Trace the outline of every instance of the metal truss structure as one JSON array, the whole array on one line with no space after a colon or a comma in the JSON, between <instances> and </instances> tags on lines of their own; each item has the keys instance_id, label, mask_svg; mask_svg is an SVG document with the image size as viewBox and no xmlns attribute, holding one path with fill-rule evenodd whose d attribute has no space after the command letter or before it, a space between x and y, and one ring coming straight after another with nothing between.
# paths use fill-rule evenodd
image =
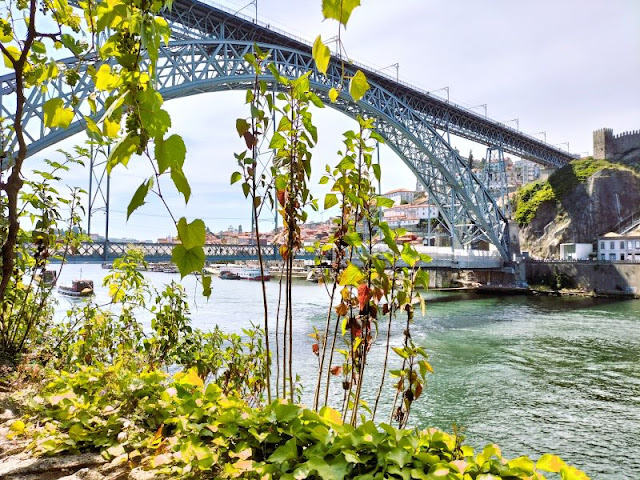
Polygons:
<instances>
[{"instance_id":1,"label":"metal truss structure","mask_svg":"<svg viewBox=\"0 0 640 480\"><path fill-rule=\"evenodd\" d=\"M508 222L485 186L438 130L491 146L501 145L503 150L548 166L561 167L573 158L570 154L453 104L365 67L333 56L326 76L315 71L310 44L207 4L190 0L176 0L171 10L164 13L172 28L174 41L161 49L156 67L158 89L166 100L207 92L249 88L256 74L243 56L253 51L254 44L270 53L269 61L275 65L280 75L292 78L311 70L310 87L329 105L353 118L362 113L377 118L377 129L391 147L405 162L428 191L432 200L437 204L452 234L452 246L468 246L479 240L487 240L497 248L504 260L509 261ZM70 104L71 91L59 78L49 85L47 92L32 89L28 94L25 122L30 155L84 129L83 120L75 121L67 130L44 128L42 105L49 98L60 97ZM330 88L345 90L344 79L354 74L356 68L363 70L372 86L362 100L355 103L348 94L342 93L334 105L329 100L327 94ZM11 74L0 78L0 116L11 118L15 79ZM94 90L91 78L84 70L72 93L80 100L77 119L89 114L86 99ZM263 78L277 89L274 80L269 73ZM15 139L9 138L8 153L15 147ZM61 62L71 66L75 61L71 59Z\"/></svg>"},{"instance_id":2,"label":"metal truss structure","mask_svg":"<svg viewBox=\"0 0 640 480\"><path fill-rule=\"evenodd\" d=\"M485 186L494 199L498 202L499 207L502 209L503 215L508 217L510 212L508 197L508 186L507 169L503 150L501 146L495 147L488 147L482 163L482 171L481 175L482 181Z\"/></svg>"}]
</instances>

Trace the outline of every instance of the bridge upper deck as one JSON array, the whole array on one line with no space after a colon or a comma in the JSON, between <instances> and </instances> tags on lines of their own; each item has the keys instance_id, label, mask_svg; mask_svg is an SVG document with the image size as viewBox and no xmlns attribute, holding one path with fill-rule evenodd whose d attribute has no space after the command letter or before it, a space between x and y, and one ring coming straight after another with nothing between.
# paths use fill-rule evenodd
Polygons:
<instances>
[{"instance_id":1,"label":"bridge upper deck","mask_svg":"<svg viewBox=\"0 0 640 480\"><path fill-rule=\"evenodd\" d=\"M490 146L502 146L504 151L549 167L560 167L577 157L538 139L451 102L438 97L409 84L399 81L372 68L356 62L352 64L361 69L370 79L400 98L409 106L424 115L425 120L438 129L449 130L451 134ZM166 19L171 22L174 37L178 39L199 38L232 39L279 45L310 53L312 45L305 41L239 14L226 11L223 7L194 0L175 0L171 10L164 13Z\"/></svg>"}]
</instances>

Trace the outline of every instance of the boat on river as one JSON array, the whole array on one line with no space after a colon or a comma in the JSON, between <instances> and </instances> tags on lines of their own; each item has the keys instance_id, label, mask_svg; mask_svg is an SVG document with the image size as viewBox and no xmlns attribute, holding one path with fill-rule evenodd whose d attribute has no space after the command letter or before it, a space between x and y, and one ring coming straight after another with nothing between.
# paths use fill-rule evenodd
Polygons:
<instances>
[{"instance_id":1,"label":"boat on river","mask_svg":"<svg viewBox=\"0 0 640 480\"><path fill-rule=\"evenodd\" d=\"M223 280L239 280L240 276L237 274L228 270L224 270L219 273L219 278Z\"/></svg>"},{"instance_id":2,"label":"boat on river","mask_svg":"<svg viewBox=\"0 0 640 480\"><path fill-rule=\"evenodd\" d=\"M73 280L71 286L66 286L60 285L58 288L59 293L66 296L78 298L90 296L94 294L94 285L92 280Z\"/></svg>"},{"instance_id":3,"label":"boat on river","mask_svg":"<svg viewBox=\"0 0 640 480\"><path fill-rule=\"evenodd\" d=\"M261 274L260 268L250 267L231 267L222 271L221 269L220 276L221 279L240 279L256 281L270 281L271 277L269 273Z\"/></svg>"}]
</instances>

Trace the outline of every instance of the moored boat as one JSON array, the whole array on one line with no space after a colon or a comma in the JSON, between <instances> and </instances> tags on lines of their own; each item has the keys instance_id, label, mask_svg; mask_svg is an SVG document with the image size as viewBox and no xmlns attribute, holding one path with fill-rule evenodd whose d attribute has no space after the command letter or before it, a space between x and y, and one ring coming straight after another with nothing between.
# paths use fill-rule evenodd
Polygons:
<instances>
[{"instance_id":1,"label":"moored boat","mask_svg":"<svg viewBox=\"0 0 640 480\"><path fill-rule=\"evenodd\" d=\"M259 268L251 267L231 267L220 272L220 279L240 279L256 281L270 281L271 277L266 270L263 276Z\"/></svg>"},{"instance_id":2,"label":"moored boat","mask_svg":"<svg viewBox=\"0 0 640 480\"><path fill-rule=\"evenodd\" d=\"M66 296L73 297L86 297L90 296L94 294L94 285L92 280L74 280L71 286L66 286L60 285L58 288L59 293Z\"/></svg>"},{"instance_id":3,"label":"moored boat","mask_svg":"<svg viewBox=\"0 0 640 480\"><path fill-rule=\"evenodd\" d=\"M219 277L220 279L227 280L237 280L241 277L237 274L228 270L225 270L220 272Z\"/></svg>"}]
</instances>

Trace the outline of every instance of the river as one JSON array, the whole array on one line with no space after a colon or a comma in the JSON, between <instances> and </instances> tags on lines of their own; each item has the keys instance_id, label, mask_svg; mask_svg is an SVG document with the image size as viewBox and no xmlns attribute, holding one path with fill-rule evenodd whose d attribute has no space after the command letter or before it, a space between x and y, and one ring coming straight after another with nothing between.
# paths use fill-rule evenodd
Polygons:
<instances>
[{"instance_id":1,"label":"river","mask_svg":"<svg viewBox=\"0 0 640 480\"><path fill-rule=\"evenodd\" d=\"M617 479L640 478L640 300L620 300L523 296L501 297L428 293L427 316L417 315L412 332L415 342L427 348L435 373L430 376L423 396L413 406L411 425L420 427L435 426L451 432L453 423L463 428L469 444L477 448L495 441L509 458L525 454L536 458L542 453L553 452L587 472L593 479ZM208 302L196 290L195 277L189 276L183 282L190 297L192 324L205 330L217 325L227 331L241 332L241 328L263 321L260 284L256 282L213 279L213 296ZM303 402L309 402L316 373L316 359L311 349L313 327L323 328L329 298L324 286L301 282L294 284L295 371L303 378ZM106 290L98 285L107 271L95 264L72 264L64 267L59 283L64 284L81 275L96 281L98 302L107 301ZM383 334L382 330L378 346L373 346L369 383L365 395L371 398L377 388L381 369ZM145 273L150 282L157 286L179 279L179 274ZM271 313L275 312L279 282L271 281L267 285ZM392 395L389 381L383 399L384 415L378 419L387 419ZM401 341L402 326L392 329L392 340L397 344ZM68 309L70 301L60 297L58 316ZM333 391L332 400L338 403L341 392Z\"/></svg>"}]
</instances>

